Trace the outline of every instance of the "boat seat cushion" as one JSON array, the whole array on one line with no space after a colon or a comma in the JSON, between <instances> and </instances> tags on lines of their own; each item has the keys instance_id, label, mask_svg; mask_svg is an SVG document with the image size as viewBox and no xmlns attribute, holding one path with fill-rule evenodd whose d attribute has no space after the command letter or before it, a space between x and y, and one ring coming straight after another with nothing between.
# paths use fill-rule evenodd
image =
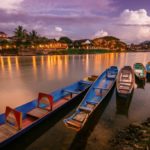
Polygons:
<instances>
[{"instance_id":1,"label":"boat seat cushion","mask_svg":"<svg viewBox=\"0 0 150 150\"><path fill-rule=\"evenodd\" d=\"M36 107L38 108L33 109L27 113L27 115L37 118L42 118L44 116L49 113L49 111L45 109L40 108Z\"/></svg>"}]
</instances>

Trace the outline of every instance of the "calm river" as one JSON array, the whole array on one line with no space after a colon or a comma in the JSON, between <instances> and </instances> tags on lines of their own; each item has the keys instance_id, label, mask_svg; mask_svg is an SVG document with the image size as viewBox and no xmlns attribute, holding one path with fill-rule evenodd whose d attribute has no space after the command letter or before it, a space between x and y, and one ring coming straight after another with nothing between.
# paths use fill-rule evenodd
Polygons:
<instances>
[{"instance_id":1,"label":"calm river","mask_svg":"<svg viewBox=\"0 0 150 150\"><path fill-rule=\"evenodd\" d=\"M47 56L37 56L21 57L15 56L9 57L4 57L0 56L0 113L4 112L7 105L13 107L15 107L30 101L37 97L39 91L49 93L54 90L61 87L65 86L71 83L81 79L89 75L94 74L98 75L111 65L117 65L119 68L125 65L129 65L133 66L134 62L141 62L145 65L150 59L150 53L111 53L107 54L87 55L67 55L59 56L61 55ZM64 112L54 118L54 123L53 120L45 122L46 125L43 125L32 131L32 135L30 132L19 140L13 143L14 148L19 149L38 150L45 150L52 149L56 150L63 149L63 150L70 149L70 150L75 149L83 149L92 150L90 149L102 150L109 149L109 140L114 133L118 130L126 126L131 122L142 121L149 117L150 117L150 83L146 82L145 84L135 84L135 89L133 93L132 98L126 102L122 102L116 98L116 91L113 92L112 95L103 106L99 113L97 113L94 120L91 120L89 127L85 132L78 134L71 130L66 128L63 124L62 120L71 114L76 107L71 108L68 112Z\"/></svg>"}]
</instances>

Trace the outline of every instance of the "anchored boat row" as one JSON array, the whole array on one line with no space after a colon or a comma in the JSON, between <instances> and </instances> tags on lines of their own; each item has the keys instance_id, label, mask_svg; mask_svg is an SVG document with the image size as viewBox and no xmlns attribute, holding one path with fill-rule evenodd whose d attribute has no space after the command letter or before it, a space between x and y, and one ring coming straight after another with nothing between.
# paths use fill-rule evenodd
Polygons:
<instances>
[{"instance_id":1,"label":"anchored boat row","mask_svg":"<svg viewBox=\"0 0 150 150\"><path fill-rule=\"evenodd\" d=\"M104 71L100 76L93 75L72 84L63 88L57 90L49 94L39 93L38 99L25 104L20 106L15 109L9 108L11 107L6 107L5 113L0 115L0 147L4 146L30 129L36 125L40 123L45 119L50 117L52 114L68 105L71 102L79 100L79 98L84 97L79 105L73 115L68 118L64 120L66 127L74 129L77 131L81 130L91 115L97 108L114 87L116 81L117 79L117 91L118 95L122 97L127 96L131 94L133 90L135 81L135 76L141 80L144 80L146 77L146 71L147 69L147 73L150 73L150 62L146 65L146 70L145 68L142 64L138 63L134 65L133 70L130 66L126 66L121 69L118 75L118 69L116 66L112 66Z\"/></svg>"}]
</instances>

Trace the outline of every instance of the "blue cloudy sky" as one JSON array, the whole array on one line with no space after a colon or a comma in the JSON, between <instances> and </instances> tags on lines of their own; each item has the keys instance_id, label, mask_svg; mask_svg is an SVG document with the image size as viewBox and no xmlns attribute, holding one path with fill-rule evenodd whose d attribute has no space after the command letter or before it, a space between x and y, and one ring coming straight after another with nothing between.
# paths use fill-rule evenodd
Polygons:
<instances>
[{"instance_id":1,"label":"blue cloudy sky","mask_svg":"<svg viewBox=\"0 0 150 150\"><path fill-rule=\"evenodd\" d=\"M146 40L150 40L150 0L4 0L0 2L0 31L3 31L12 36L13 31L16 26L21 25L29 31L33 29L37 30L39 34L44 35L50 38L58 38L61 36L68 36L73 39L86 38L94 38L109 35L115 36L126 42L140 42Z\"/></svg>"}]
</instances>

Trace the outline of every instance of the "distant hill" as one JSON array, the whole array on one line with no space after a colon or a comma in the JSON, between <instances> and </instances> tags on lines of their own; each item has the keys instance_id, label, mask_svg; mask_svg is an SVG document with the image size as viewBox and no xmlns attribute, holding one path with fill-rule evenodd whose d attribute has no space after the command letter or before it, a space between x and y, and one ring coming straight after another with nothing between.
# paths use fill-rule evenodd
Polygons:
<instances>
[{"instance_id":1,"label":"distant hill","mask_svg":"<svg viewBox=\"0 0 150 150\"><path fill-rule=\"evenodd\" d=\"M131 44L130 47L131 50L136 50L134 51L139 50L150 50L150 41L143 41L145 42L141 42L140 44Z\"/></svg>"},{"instance_id":2,"label":"distant hill","mask_svg":"<svg viewBox=\"0 0 150 150\"><path fill-rule=\"evenodd\" d=\"M111 36L106 36L104 37L97 38L93 40L92 39L93 44L96 48L103 49L101 48L105 49L114 50L119 50L123 51L127 49L127 44L119 39L115 37Z\"/></svg>"},{"instance_id":3,"label":"distant hill","mask_svg":"<svg viewBox=\"0 0 150 150\"><path fill-rule=\"evenodd\" d=\"M111 36L103 36L105 37L95 38L97 39L101 39L109 41L114 40L119 41L119 39L115 37Z\"/></svg>"}]
</instances>

